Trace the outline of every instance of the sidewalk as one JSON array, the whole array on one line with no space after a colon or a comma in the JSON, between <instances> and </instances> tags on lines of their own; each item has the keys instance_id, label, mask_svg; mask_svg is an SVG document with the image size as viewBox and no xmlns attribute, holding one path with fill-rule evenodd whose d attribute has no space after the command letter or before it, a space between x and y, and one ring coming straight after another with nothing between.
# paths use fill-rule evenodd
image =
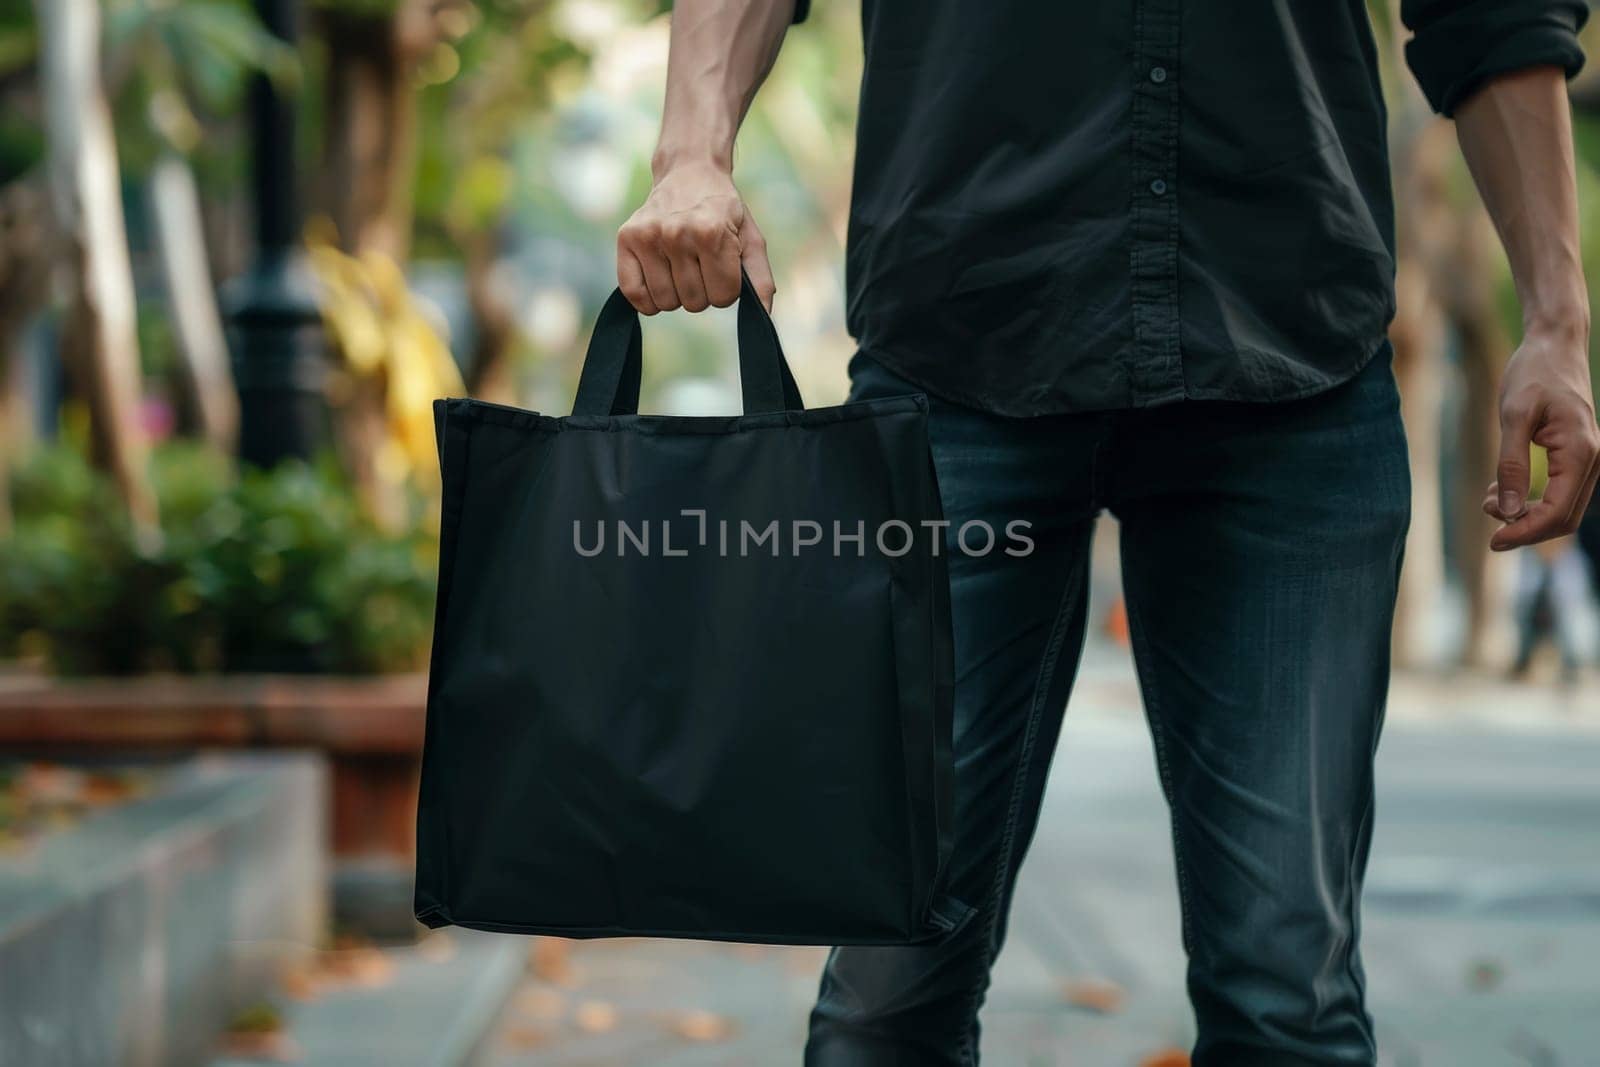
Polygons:
<instances>
[{"instance_id":1,"label":"sidewalk","mask_svg":"<svg viewBox=\"0 0 1600 1067\"><path fill-rule=\"evenodd\" d=\"M1592 969L1600 943L1600 697L1484 682L1405 677L1397 680L1380 767L1380 816L1367 892L1365 944L1372 1004L1387 1067L1586 1067L1600 1061L1600 997ZM1131 671L1120 651L1093 649L1073 699L1038 835L1021 877L1010 935L984 1015L985 1062L1002 1067L1135 1067L1191 1040L1166 818ZM720 1067L797 1064L823 952L696 943L604 942L571 944L564 961L546 950L506 1013L490 1056L495 1067Z\"/></svg>"}]
</instances>

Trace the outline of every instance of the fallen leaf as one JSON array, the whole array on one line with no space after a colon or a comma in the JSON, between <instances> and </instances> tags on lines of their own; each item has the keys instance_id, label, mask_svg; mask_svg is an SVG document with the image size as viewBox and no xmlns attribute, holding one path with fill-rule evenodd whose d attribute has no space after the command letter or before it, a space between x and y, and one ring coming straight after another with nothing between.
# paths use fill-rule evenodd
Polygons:
<instances>
[{"instance_id":1,"label":"fallen leaf","mask_svg":"<svg viewBox=\"0 0 1600 1067\"><path fill-rule=\"evenodd\" d=\"M696 1010L684 1014L676 1018L672 1024L672 1030L681 1037L691 1041L704 1042L712 1042L725 1040L730 1037L734 1029L730 1020L708 1011Z\"/></svg>"},{"instance_id":2,"label":"fallen leaf","mask_svg":"<svg viewBox=\"0 0 1600 1067\"><path fill-rule=\"evenodd\" d=\"M336 944L359 946L330 948L319 951L308 961L294 963L280 973L280 984L287 996L298 1001L314 1000L328 989L353 986L370 988L385 985L392 979L395 966L393 959L379 948L342 938Z\"/></svg>"},{"instance_id":3,"label":"fallen leaf","mask_svg":"<svg viewBox=\"0 0 1600 1067\"><path fill-rule=\"evenodd\" d=\"M383 985L393 978L394 961L381 950L373 947L336 949L323 953L320 962L320 968L328 978L356 986L371 987Z\"/></svg>"},{"instance_id":4,"label":"fallen leaf","mask_svg":"<svg viewBox=\"0 0 1600 1067\"><path fill-rule=\"evenodd\" d=\"M417 953L423 959L432 963L441 963L452 959L456 953L456 942L447 933L440 931L433 931L417 947Z\"/></svg>"},{"instance_id":5,"label":"fallen leaf","mask_svg":"<svg viewBox=\"0 0 1600 1067\"><path fill-rule=\"evenodd\" d=\"M1154 1053L1141 1060L1138 1067L1190 1067L1190 1058L1187 1053L1177 1049L1166 1049Z\"/></svg>"},{"instance_id":6,"label":"fallen leaf","mask_svg":"<svg viewBox=\"0 0 1600 1067\"><path fill-rule=\"evenodd\" d=\"M562 993L552 989L541 987L532 987L522 991L516 996L515 1006L517 1013L546 1021L562 1018L566 1014L568 998Z\"/></svg>"},{"instance_id":7,"label":"fallen leaf","mask_svg":"<svg viewBox=\"0 0 1600 1067\"><path fill-rule=\"evenodd\" d=\"M220 1051L228 1058L275 1062L294 1062L302 1057L298 1046L283 1030L284 1020L277 1008L268 1003L259 1003L246 1008L232 1019L220 1042Z\"/></svg>"},{"instance_id":8,"label":"fallen leaf","mask_svg":"<svg viewBox=\"0 0 1600 1067\"><path fill-rule=\"evenodd\" d=\"M1061 986L1061 998L1070 1005L1100 1014L1114 1014L1122 1008L1125 998L1125 991L1114 983L1105 980L1085 979L1064 982Z\"/></svg>"},{"instance_id":9,"label":"fallen leaf","mask_svg":"<svg viewBox=\"0 0 1600 1067\"><path fill-rule=\"evenodd\" d=\"M315 999L321 993L322 981L310 964L298 963L285 969L280 976L280 985L285 995L294 1000L304 1002Z\"/></svg>"},{"instance_id":10,"label":"fallen leaf","mask_svg":"<svg viewBox=\"0 0 1600 1067\"><path fill-rule=\"evenodd\" d=\"M508 1027L503 1031L501 1039L504 1044L512 1049L523 1050L540 1047L550 1042L554 1034L547 1028L524 1023L517 1023Z\"/></svg>"},{"instance_id":11,"label":"fallen leaf","mask_svg":"<svg viewBox=\"0 0 1600 1067\"><path fill-rule=\"evenodd\" d=\"M530 954L531 971L540 978L558 985L569 986L574 984L575 976L570 960L570 942L560 938L540 937L535 939Z\"/></svg>"},{"instance_id":12,"label":"fallen leaf","mask_svg":"<svg viewBox=\"0 0 1600 1067\"><path fill-rule=\"evenodd\" d=\"M291 1063L300 1061L304 1054L295 1041L284 1033L261 1033L245 1032L225 1034L219 1044L220 1056L230 1059L280 1063Z\"/></svg>"},{"instance_id":13,"label":"fallen leaf","mask_svg":"<svg viewBox=\"0 0 1600 1067\"><path fill-rule=\"evenodd\" d=\"M229 1031L239 1033L275 1032L281 1030L283 1025L282 1013L270 1003L257 1003L243 1009L230 1020L228 1026Z\"/></svg>"},{"instance_id":14,"label":"fallen leaf","mask_svg":"<svg viewBox=\"0 0 1600 1067\"><path fill-rule=\"evenodd\" d=\"M588 1001L579 1005L574 1013L574 1021L580 1030L591 1034L608 1032L616 1028L619 1018L617 1010L614 1005L600 1001Z\"/></svg>"}]
</instances>

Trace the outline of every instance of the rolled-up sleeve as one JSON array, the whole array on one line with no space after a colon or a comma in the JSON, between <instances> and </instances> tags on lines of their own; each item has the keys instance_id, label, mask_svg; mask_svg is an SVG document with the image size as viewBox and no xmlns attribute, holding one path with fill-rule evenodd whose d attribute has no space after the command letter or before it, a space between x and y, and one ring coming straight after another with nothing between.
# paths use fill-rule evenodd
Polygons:
<instances>
[{"instance_id":1,"label":"rolled-up sleeve","mask_svg":"<svg viewBox=\"0 0 1600 1067\"><path fill-rule=\"evenodd\" d=\"M1581 0L1402 0L1401 18L1414 35L1406 46L1406 58L1432 108L1448 117L1462 101L1487 80L1501 74L1537 66L1560 66L1570 78L1583 66L1584 56L1576 35L1588 16L1587 5Z\"/></svg>"}]
</instances>

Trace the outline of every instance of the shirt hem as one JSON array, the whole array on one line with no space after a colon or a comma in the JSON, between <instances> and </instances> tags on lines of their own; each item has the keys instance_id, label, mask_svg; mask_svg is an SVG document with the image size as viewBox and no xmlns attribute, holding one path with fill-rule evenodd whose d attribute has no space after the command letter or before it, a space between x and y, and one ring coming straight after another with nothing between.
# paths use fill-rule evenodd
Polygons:
<instances>
[{"instance_id":1,"label":"shirt hem","mask_svg":"<svg viewBox=\"0 0 1600 1067\"><path fill-rule=\"evenodd\" d=\"M860 352L934 398L994 416L1013 419L1147 409L1191 401L1221 402L1268 405L1307 399L1347 383L1360 374L1388 342L1387 332L1382 332L1363 348L1360 356L1345 370L1292 390L1264 395L1250 395L1226 388L1193 388L1186 385L1128 403L1017 405L996 403L965 390L934 381L924 372L908 366L892 350L866 345L857 346Z\"/></svg>"}]
</instances>

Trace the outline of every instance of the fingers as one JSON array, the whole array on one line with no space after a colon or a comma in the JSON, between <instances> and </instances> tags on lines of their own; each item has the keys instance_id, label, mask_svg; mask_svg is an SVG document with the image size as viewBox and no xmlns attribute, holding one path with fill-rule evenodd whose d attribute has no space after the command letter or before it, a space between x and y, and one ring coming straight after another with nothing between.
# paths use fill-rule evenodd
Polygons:
<instances>
[{"instance_id":1,"label":"fingers","mask_svg":"<svg viewBox=\"0 0 1600 1067\"><path fill-rule=\"evenodd\" d=\"M747 215L740 230L740 261L765 309L771 313L775 292L775 284L764 237L753 219Z\"/></svg>"},{"instance_id":2,"label":"fingers","mask_svg":"<svg viewBox=\"0 0 1600 1067\"><path fill-rule=\"evenodd\" d=\"M619 240L617 259L619 288L635 309L645 315L653 315L660 310L651 296L647 286L643 269L638 260L632 252L623 247Z\"/></svg>"},{"instance_id":3,"label":"fingers","mask_svg":"<svg viewBox=\"0 0 1600 1067\"><path fill-rule=\"evenodd\" d=\"M1522 516L1494 533L1490 541L1490 548L1495 551L1503 551L1532 544L1558 536L1566 532L1564 510L1540 500L1525 510Z\"/></svg>"},{"instance_id":4,"label":"fingers","mask_svg":"<svg viewBox=\"0 0 1600 1067\"><path fill-rule=\"evenodd\" d=\"M741 204L733 217L707 220L702 224L708 227L697 235L698 251L698 264L706 298L711 306L728 307L736 303L741 289L740 266L740 232L742 225L752 225Z\"/></svg>"},{"instance_id":5,"label":"fingers","mask_svg":"<svg viewBox=\"0 0 1600 1067\"><path fill-rule=\"evenodd\" d=\"M673 266L667 255L660 221L651 215L647 204L618 231L618 283L621 290L636 310L645 315L674 310L683 303L674 275Z\"/></svg>"},{"instance_id":6,"label":"fingers","mask_svg":"<svg viewBox=\"0 0 1600 1067\"><path fill-rule=\"evenodd\" d=\"M663 253L659 241L634 250L643 270L646 285L651 301L659 311L672 311L681 306L682 302L674 281L670 262Z\"/></svg>"},{"instance_id":7,"label":"fingers","mask_svg":"<svg viewBox=\"0 0 1600 1067\"><path fill-rule=\"evenodd\" d=\"M1502 516L1509 522L1523 513L1528 495L1530 479L1530 447L1534 431L1543 413L1542 406L1533 394L1525 393L1520 396L1504 398L1500 408L1501 444L1497 469L1498 505Z\"/></svg>"},{"instance_id":8,"label":"fingers","mask_svg":"<svg viewBox=\"0 0 1600 1067\"><path fill-rule=\"evenodd\" d=\"M1492 486L1483 510L1508 524L1491 536L1490 547L1498 552L1573 533L1582 519L1600 475L1600 432L1594 428L1586 404L1561 406L1552 405L1545 424L1536 435L1547 450L1549 479L1540 500L1518 513L1508 512L1505 506L1507 495L1503 479Z\"/></svg>"},{"instance_id":9,"label":"fingers","mask_svg":"<svg viewBox=\"0 0 1600 1067\"><path fill-rule=\"evenodd\" d=\"M618 231L618 285L638 312L648 315L681 307L695 313L711 306L726 307L736 302L740 289L740 229L745 217L742 205L732 197L689 210L658 213L648 203Z\"/></svg>"}]
</instances>

